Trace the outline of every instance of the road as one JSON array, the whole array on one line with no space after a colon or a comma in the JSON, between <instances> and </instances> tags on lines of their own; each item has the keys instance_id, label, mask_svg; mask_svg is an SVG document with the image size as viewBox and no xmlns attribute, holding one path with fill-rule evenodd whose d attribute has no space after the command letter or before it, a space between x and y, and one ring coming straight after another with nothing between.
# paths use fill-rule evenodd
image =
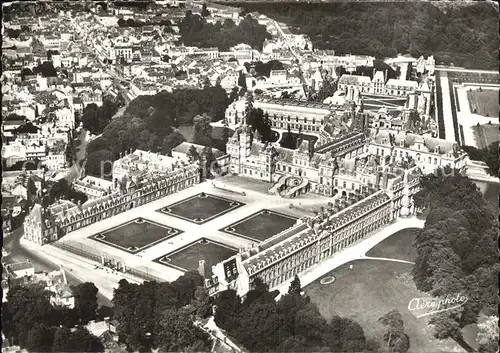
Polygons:
<instances>
[{"instance_id":1,"label":"road","mask_svg":"<svg viewBox=\"0 0 500 353\"><path fill-rule=\"evenodd\" d=\"M273 21L275 27L278 31L278 33L281 38L286 44L288 48L297 61L297 66L300 74L300 78L304 88L304 92L305 92L307 96L307 84L304 77L302 67L302 58L295 52L294 47L293 49L285 36L283 30L280 25L277 21Z\"/></svg>"},{"instance_id":2,"label":"road","mask_svg":"<svg viewBox=\"0 0 500 353\"><path fill-rule=\"evenodd\" d=\"M23 234L23 229L19 228L3 239L3 247L11 254L1 260L8 263L26 261L28 258L34 266L36 272L44 272L42 271L50 272L55 270L59 270L59 264L56 260L50 261L45 257L20 245L20 239ZM66 275L69 285L77 285L85 281L75 277L70 271L66 271ZM98 301L99 305L112 306L110 298L103 297L102 293L98 293Z\"/></svg>"}]
</instances>

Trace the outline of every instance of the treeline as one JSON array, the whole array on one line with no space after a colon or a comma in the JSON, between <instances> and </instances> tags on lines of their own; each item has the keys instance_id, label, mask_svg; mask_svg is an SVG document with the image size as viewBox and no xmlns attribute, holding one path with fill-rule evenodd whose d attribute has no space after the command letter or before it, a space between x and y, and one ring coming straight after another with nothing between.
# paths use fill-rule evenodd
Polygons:
<instances>
[{"instance_id":1,"label":"treeline","mask_svg":"<svg viewBox=\"0 0 500 353\"><path fill-rule=\"evenodd\" d=\"M499 143L500 142L496 141L484 149L479 149L475 147L471 146L464 146L463 148L468 154L471 160L481 161L485 163L488 167L488 171L490 175L494 176L498 176L500 168L499 161Z\"/></svg>"},{"instance_id":2,"label":"treeline","mask_svg":"<svg viewBox=\"0 0 500 353\"><path fill-rule=\"evenodd\" d=\"M452 338L469 351L470 347L464 342L461 329L470 324L476 323L480 314L497 315L498 272L500 268L496 249L498 242L498 223L475 184L456 170L448 168L421 178L421 190L415 196L415 203L418 208L425 209L428 214L424 228L417 234L414 244L417 250L417 256L413 270L413 279L418 289L436 297L460 293L467 298L467 302L459 308L437 314L429 321L433 325L435 337L441 339Z\"/></svg>"},{"instance_id":3,"label":"treeline","mask_svg":"<svg viewBox=\"0 0 500 353\"><path fill-rule=\"evenodd\" d=\"M97 318L97 289L93 283L84 283L72 288L75 296L75 308L71 309L64 307L53 306L50 302L50 292L46 291L43 285L17 286L10 289L7 295L7 302L3 303L2 309L3 333L10 344L17 345L30 352L104 352L104 348L99 339L82 326Z\"/></svg>"},{"instance_id":4,"label":"treeline","mask_svg":"<svg viewBox=\"0 0 500 353\"><path fill-rule=\"evenodd\" d=\"M224 23L216 22L215 24L209 23L201 16L193 13L189 9L179 25L182 43L187 46L195 46L204 48L209 47L216 47L221 51L227 51L232 47L238 44L243 43L250 45L253 49L262 50L262 46L265 39L270 39L272 36L266 31L266 27L258 23L258 21L250 16L246 16L237 26L231 19L226 19Z\"/></svg>"},{"instance_id":5,"label":"treeline","mask_svg":"<svg viewBox=\"0 0 500 353\"><path fill-rule=\"evenodd\" d=\"M171 26L172 24L171 20L165 19L160 19L156 21L154 19L147 22L144 22L139 20L135 20L131 18L130 18L126 20L122 18L118 19L117 24L121 27L141 27L149 25L167 26Z\"/></svg>"},{"instance_id":6,"label":"treeline","mask_svg":"<svg viewBox=\"0 0 500 353\"><path fill-rule=\"evenodd\" d=\"M310 37L316 49L333 49L340 54L372 55L378 58L395 56L399 53L403 54L408 53L414 57L433 54L438 63L451 64L472 68L498 69L498 9L494 4L478 3L456 7L450 6L443 10L428 2L364 2L318 3L310 4L305 2L295 3L270 2L264 3L241 2L233 5L243 7L247 13L257 11L277 20L288 24L293 33L306 34Z\"/></svg>"},{"instance_id":7,"label":"treeline","mask_svg":"<svg viewBox=\"0 0 500 353\"><path fill-rule=\"evenodd\" d=\"M287 352L368 352L377 351L377 344L371 341L367 342L362 327L352 319L335 316L329 322L322 317L316 305L311 302L309 298L301 296L301 286L300 281L297 276L291 283L288 293L276 301L274 292L269 292L268 287L259 278L255 279L252 289L247 294L243 302L234 290L228 290L220 293L214 301L216 306L214 320L219 327L225 330L248 350L254 352L268 352L272 351Z\"/></svg>"},{"instance_id":8,"label":"treeline","mask_svg":"<svg viewBox=\"0 0 500 353\"><path fill-rule=\"evenodd\" d=\"M118 322L117 329L121 342L125 343L130 350L144 352L156 348L162 351L194 352L209 351L212 343L209 335L192 323L197 318L204 318L211 315L212 310L209 301L209 295L203 287L203 277L195 272L188 272L173 282L145 282L141 284L130 283L125 280L120 280L118 288L114 290L113 302L115 311L114 319Z\"/></svg>"},{"instance_id":9,"label":"treeline","mask_svg":"<svg viewBox=\"0 0 500 353\"><path fill-rule=\"evenodd\" d=\"M184 136L174 129L181 125L192 125L194 116L206 113L215 121L223 118L230 101L225 91L219 86L201 89L185 89L177 90L172 93L164 91L152 96L141 96L133 100L129 105L122 116L114 119L103 129L102 136L90 142L87 148L88 156L86 166L87 174L101 177L103 173L109 176L110 168L109 162L104 164L105 170L101 170L101 162L117 160L120 154L129 149L140 149L158 153L169 154L174 147L185 141Z\"/></svg>"}]
</instances>

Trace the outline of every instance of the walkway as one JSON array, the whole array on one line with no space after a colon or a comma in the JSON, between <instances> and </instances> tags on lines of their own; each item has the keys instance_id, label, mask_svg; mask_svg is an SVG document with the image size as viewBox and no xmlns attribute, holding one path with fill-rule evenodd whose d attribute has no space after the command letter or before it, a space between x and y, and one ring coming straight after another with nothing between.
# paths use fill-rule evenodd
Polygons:
<instances>
[{"instance_id":1,"label":"walkway","mask_svg":"<svg viewBox=\"0 0 500 353\"><path fill-rule=\"evenodd\" d=\"M333 256L317 264L313 267L299 275L300 280L303 288L334 269L342 265L355 260L369 258L364 255L376 245L400 230L408 228L423 228L425 221L412 217L410 218L402 218L378 231L378 232L359 242L337 253ZM273 290L278 289L282 293L287 293L291 281L288 281L271 289ZM393 261L395 259L388 259Z\"/></svg>"},{"instance_id":2,"label":"walkway","mask_svg":"<svg viewBox=\"0 0 500 353\"><path fill-rule=\"evenodd\" d=\"M371 260L389 261L403 263L411 264L415 264L414 262L403 260L391 258L374 257L364 256L365 255L361 256L362 259Z\"/></svg>"},{"instance_id":3,"label":"walkway","mask_svg":"<svg viewBox=\"0 0 500 353\"><path fill-rule=\"evenodd\" d=\"M51 245L40 246L21 238L20 245L24 248L37 254L48 261L62 266L70 275L83 282L93 282L99 290L99 293L109 300L112 300L114 289L118 287L118 283L121 279L125 279L130 282L135 283L142 283L142 280L136 279L127 274L119 273L114 273L110 270L100 269L96 269L96 263L60 249Z\"/></svg>"}]
</instances>

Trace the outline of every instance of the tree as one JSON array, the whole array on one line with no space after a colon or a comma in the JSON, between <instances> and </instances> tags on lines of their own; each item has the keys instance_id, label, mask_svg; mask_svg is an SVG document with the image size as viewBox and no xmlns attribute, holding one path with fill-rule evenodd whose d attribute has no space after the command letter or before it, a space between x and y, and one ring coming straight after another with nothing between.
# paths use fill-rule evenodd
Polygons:
<instances>
[{"instance_id":1,"label":"tree","mask_svg":"<svg viewBox=\"0 0 500 353\"><path fill-rule=\"evenodd\" d=\"M333 316L329 324L329 330L326 335L326 339L332 351L346 352L349 351L365 351L367 342L362 328L358 323L351 319L337 316Z\"/></svg>"},{"instance_id":2,"label":"tree","mask_svg":"<svg viewBox=\"0 0 500 353\"><path fill-rule=\"evenodd\" d=\"M182 310L176 309L167 309L163 314L163 316L160 322L161 329L158 335L157 344L161 351L174 352L193 352L206 351L210 350L211 342L209 335L194 325L190 316Z\"/></svg>"},{"instance_id":3,"label":"tree","mask_svg":"<svg viewBox=\"0 0 500 353\"><path fill-rule=\"evenodd\" d=\"M210 297L206 288L200 286L195 290L194 299L190 302L196 309L196 313L198 317L205 318L212 314L212 308L210 304Z\"/></svg>"},{"instance_id":4,"label":"tree","mask_svg":"<svg viewBox=\"0 0 500 353\"><path fill-rule=\"evenodd\" d=\"M68 327L59 327L61 328L57 328L54 334L53 344L52 349L53 352L67 352L71 351L69 345L70 341L71 331Z\"/></svg>"},{"instance_id":5,"label":"tree","mask_svg":"<svg viewBox=\"0 0 500 353\"><path fill-rule=\"evenodd\" d=\"M213 175L212 171L214 170L215 166L216 159L213 153L212 148L207 146L208 147L205 147L202 153L203 158L205 163L204 165L205 169L205 176L207 179L213 177Z\"/></svg>"},{"instance_id":6,"label":"tree","mask_svg":"<svg viewBox=\"0 0 500 353\"><path fill-rule=\"evenodd\" d=\"M98 338L90 333L86 328L82 327L77 327L70 335L67 342L67 346L65 351L72 352L104 352L104 348L102 344Z\"/></svg>"},{"instance_id":7,"label":"tree","mask_svg":"<svg viewBox=\"0 0 500 353\"><path fill-rule=\"evenodd\" d=\"M250 120L253 109L253 103L254 101L252 92L247 92L246 99L245 114L245 118L248 120Z\"/></svg>"},{"instance_id":8,"label":"tree","mask_svg":"<svg viewBox=\"0 0 500 353\"><path fill-rule=\"evenodd\" d=\"M242 309L241 300L237 294L235 290L225 290L227 291L220 292L214 301L216 306L216 309L214 317L215 323L221 328L226 330L238 328L240 324L239 321L239 316Z\"/></svg>"},{"instance_id":9,"label":"tree","mask_svg":"<svg viewBox=\"0 0 500 353\"><path fill-rule=\"evenodd\" d=\"M292 281L288 290L288 294L295 295L301 295L301 291L302 291L301 287L301 283L299 278L298 275L295 275L294 279Z\"/></svg>"},{"instance_id":10,"label":"tree","mask_svg":"<svg viewBox=\"0 0 500 353\"><path fill-rule=\"evenodd\" d=\"M404 353L408 351L409 347L409 338L404 332L404 325L403 320L401 314L397 309L393 309L380 318L379 321L385 326L386 330L384 334L384 339L387 343L388 349L390 348L393 351L400 352Z\"/></svg>"},{"instance_id":11,"label":"tree","mask_svg":"<svg viewBox=\"0 0 500 353\"><path fill-rule=\"evenodd\" d=\"M189 157L190 162L198 161L200 158L200 156L195 146L193 145L191 145L187 153L188 159Z\"/></svg>"},{"instance_id":12,"label":"tree","mask_svg":"<svg viewBox=\"0 0 500 353\"><path fill-rule=\"evenodd\" d=\"M247 90L246 77L246 75L242 72L244 71L240 71L239 74L238 81L238 85L246 90Z\"/></svg>"},{"instance_id":13,"label":"tree","mask_svg":"<svg viewBox=\"0 0 500 353\"><path fill-rule=\"evenodd\" d=\"M207 8L207 4L205 3L204 2L202 7L201 14L204 17L209 17L210 15L210 13L208 9Z\"/></svg>"},{"instance_id":14,"label":"tree","mask_svg":"<svg viewBox=\"0 0 500 353\"><path fill-rule=\"evenodd\" d=\"M98 305L97 302L97 297L98 289L93 283L89 282L85 282L73 287L72 287L75 297L75 308L78 314L81 323L86 324L90 321L96 319Z\"/></svg>"}]
</instances>

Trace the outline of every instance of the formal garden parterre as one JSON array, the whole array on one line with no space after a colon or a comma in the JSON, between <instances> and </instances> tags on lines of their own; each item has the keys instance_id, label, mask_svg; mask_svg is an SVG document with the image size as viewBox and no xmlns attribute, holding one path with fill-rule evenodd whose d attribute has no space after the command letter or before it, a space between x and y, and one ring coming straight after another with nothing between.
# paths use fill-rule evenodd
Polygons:
<instances>
[{"instance_id":1,"label":"formal garden parterre","mask_svg":"<svg viewBox=\"0 0 500 353\"><path fill-rule=\"evenodd\" d=\"M137 253L168 239L181 234L184 231L141 218L138 218L122 224L100 233L92 235L89 238L99 242L133 254Z\"/></svg>"},{"instance_id":2,"label":"formal garden parterre","mask_svg":"<svg viewBox=\"0 0 500 353\"><path fill-rule=\"evenodd\" d=\"M198 194L165 207L158 210L159 212L197 224L203 224L245 205L244 203L222 197L204 193L200 193Z\"/></svg>"}]
</instances>

